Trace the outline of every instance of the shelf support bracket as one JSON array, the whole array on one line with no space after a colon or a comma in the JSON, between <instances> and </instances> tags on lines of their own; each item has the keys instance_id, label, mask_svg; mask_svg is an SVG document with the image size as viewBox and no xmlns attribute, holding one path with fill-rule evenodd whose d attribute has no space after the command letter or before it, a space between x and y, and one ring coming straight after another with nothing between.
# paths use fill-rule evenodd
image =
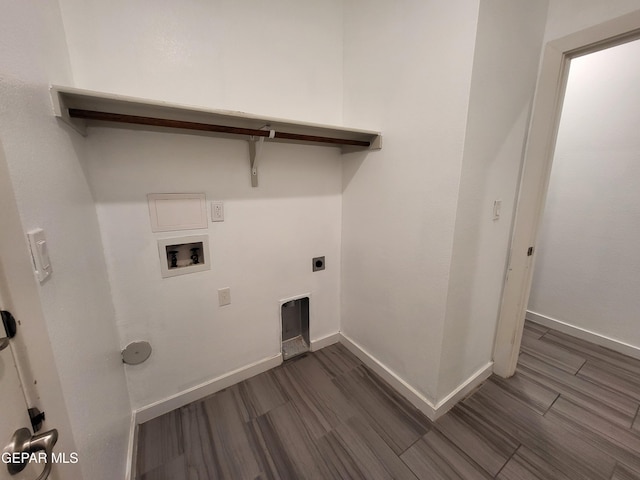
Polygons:
<instances>
[{"instance_id":1,"label":"shelf support bracket","mask_svg":"<svg viewBox=\"0 0 640 480\"><path fill-rule=\"evenodd\" d=\"M251 183L252 187L258 187L258 167L261 156L265 138L264 136L249 136L249 145L251 177ZM275 138L275 130L271 130L269 125L261 128L261 130L269 131L269 136L267 137L271 139Z\"/></svg>"}]
</instances>

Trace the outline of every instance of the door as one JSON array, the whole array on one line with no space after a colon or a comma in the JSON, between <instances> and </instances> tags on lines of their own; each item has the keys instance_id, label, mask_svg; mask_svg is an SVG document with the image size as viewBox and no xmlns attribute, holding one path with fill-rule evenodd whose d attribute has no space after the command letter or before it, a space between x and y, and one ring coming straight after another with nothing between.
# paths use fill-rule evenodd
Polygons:
<instances>
[{"instance_id":1,"label":"door","mask_svg":"<svg viewBox=\"0 0 640 480\"><path fill-rule=\"evenodd\" d=\"M45 465L29 464L25 470L14 475L9 474L7 463L10 459L8 453L4 453L4 448L9 442L16 431L21 428L26 427L32 430L25 397L16 365L12 341L0 339L0 345L4 344L5 348L0 351L0 412L0 441L3 447L2 460L0 464L0 480L35 480ZM0 308L4 311L6 303L2 297L4 286L0 286ZM0 326L0 338L5 337L4 327Z\"/></svg>"},{"instance_id":2,"label":"door","mask_svg":"<svg viewBox=\"0 0 640 480\"><path fill-rule=\"evenodd\" d=\"M38 352L25 350L23 334L17 324L17 336L8 340L4 325L0 321L0 391L0 480L44 480L46 465L43 448L50 449L57 439L57 431L40 432L34 437L28 410L28 393L35 395L39 392L26 392L23 387L30 384L32 377L29 368L30 362ZM0 146L0 310L10 310L18 305L11 304L16 298L11 296L10 281L17 282L21 284L32 279L26 252L18 253L19 247L26 248L11 184L8 177L2 144ZM35 452L34 460L42 459L42 463L35 462L25 462L22 470L15 469L19 462L5 450L20 429L19 441L14 443ZM16 259L21 259L23 266L16 268ZM24 304L26 299L21 299L19 303ZM8 466L15 471L10 473ZM25 377L29 381L21 382ZM32 357L27 359L27 353ZM50 480L56 478L51 475Z\"/></svg>"}]
</instances>

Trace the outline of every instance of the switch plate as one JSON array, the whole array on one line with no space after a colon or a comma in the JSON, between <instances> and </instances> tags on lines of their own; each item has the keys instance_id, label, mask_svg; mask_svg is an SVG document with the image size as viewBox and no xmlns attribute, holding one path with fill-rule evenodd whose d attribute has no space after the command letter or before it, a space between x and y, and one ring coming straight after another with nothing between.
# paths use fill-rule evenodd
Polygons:
<instances>
[{"instance_id":1,"label":"switch plate","mask_svg":"<svg viewBox=\"0 0 640 480\"><path fill-rule=\"evenodd\" d=\"M499 220L501 213L502 200L496 200L494 201L493 210L493 219L494 221Z\"/></svg>"},{"instance_id":2,"label":"switch plate","mask_svg":"<svg viewBox=\"0 0 640 480\"><path fill-rule=\"evenodd\" d=\"M28 239L32 257L35 273L37 278L41 283L52 274L52 268L48 253L48 248L44 232L41 228L38 228L27 232Z\"/></svg>"},{"instance_id":3,"label":"switch plate","mask_svg":"<svg viewBox=\"0 0 640 480\"><path fill-rule=\"evenodd\" d=\"M219 306L223 306L228 305L231 303L230 290L229 286L218 290Z\"/></svg>"},{"instance_id":4,"label":"switch plate","mask_svg":"<svg viewBox=\"0 0 640 480\"><path fill-rule=\"evenodd\" d=\"M211 204L211 218L212 222L220 222L224 221L224 203L221 201L212 201Z\"/></svg>"}]
</instances>

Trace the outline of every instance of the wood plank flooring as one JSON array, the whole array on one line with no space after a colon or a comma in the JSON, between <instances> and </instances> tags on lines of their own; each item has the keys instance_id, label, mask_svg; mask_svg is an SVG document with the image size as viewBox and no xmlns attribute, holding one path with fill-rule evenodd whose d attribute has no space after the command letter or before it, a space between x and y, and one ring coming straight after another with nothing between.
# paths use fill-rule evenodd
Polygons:
<instances>
[{"instance_id":1,"label":"wood plank flooring","mask_svg":"<svg viewBox=\"0 0 640 480\"><path fill-rule=\"evenodd\" d=\"M139 437L136 480L283 479L431 479L570 480L583 479L640 480L640 361L527 321L516 375L508 380L493 376L487 382L435 423L428 420L342 346L337 344L289 361L279 367L141 425Z\"/></svg>"}]
</instances>

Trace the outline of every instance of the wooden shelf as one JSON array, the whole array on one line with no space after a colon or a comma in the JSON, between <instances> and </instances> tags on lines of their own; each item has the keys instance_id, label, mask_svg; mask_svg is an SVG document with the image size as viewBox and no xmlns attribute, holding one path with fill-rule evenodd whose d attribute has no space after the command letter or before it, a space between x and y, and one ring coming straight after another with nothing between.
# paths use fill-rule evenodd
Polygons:
<instances>
[{"instance_id":1,"label":"wooden shelf","mask_svg":"<svg viewBox=\"0 0 640 480\"><path fill-rule=\"evenodd\" d=\"M241 139L249 142L249 153L251 181L253 187L258 187L258 164L265 141L308 144L342 148L342 152L374 150L381 150L382 138L379 132L303 122L248 114L243 112L204 109L188 106L60 86L51 86L51 95L55 114L83 135L87 134L87 122L106 122L124 124L156 130L167 129L205 134L227 138Z\"/></svg>"},{"instance_id":2,"label":"wooden shelf","mask_svg":"<svg viewBox=\"0 0 640 480\"><path fill-rule=\"evenodd\" d=\"M270 142L300 143L338 147L345 151L368 150L376 150L381 148L381 136L379 132L335 126L310 123L248 114L243 112L204 109L188 106L60 86L51 86L51 93L55 114L85 136L87 122L113 122L144 126L152 129L165 128L196 131L227 138L240 138L248 141L250 137L260 137Z\"/></svg>"}]
</instances>

